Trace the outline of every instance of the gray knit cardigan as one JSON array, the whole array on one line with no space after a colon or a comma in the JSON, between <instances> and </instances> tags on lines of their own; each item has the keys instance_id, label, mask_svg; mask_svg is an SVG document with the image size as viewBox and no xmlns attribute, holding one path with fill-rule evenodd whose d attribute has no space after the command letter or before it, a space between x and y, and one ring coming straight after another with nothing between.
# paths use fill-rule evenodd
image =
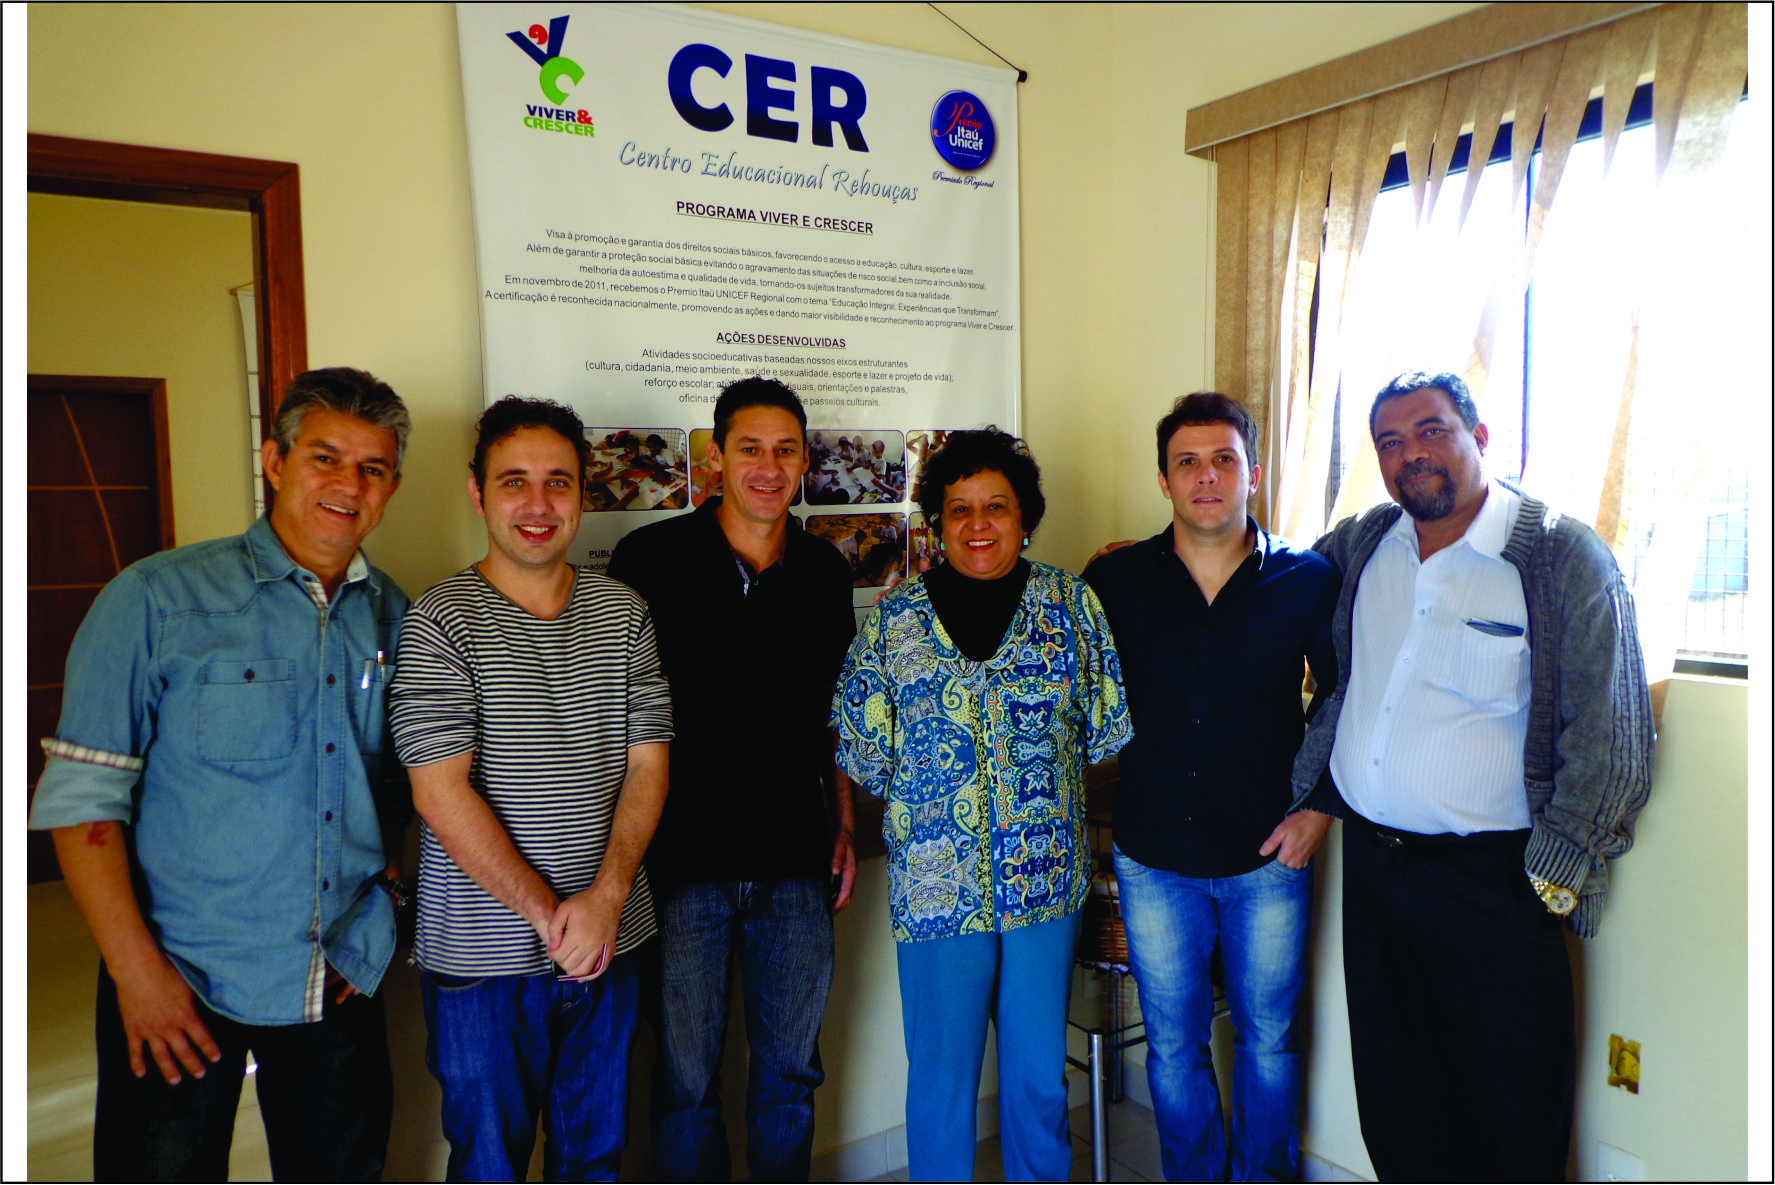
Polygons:
<instances>
[{"instance_id":1,"label":"gray knit cardigan","mask_svg":"<svg viewBox=\"0 0 1775 1185\"><path fill-rule=\"evenodd\" d=\"M1632 598L1609 549L1590 527L1526 495L1502 555L1520 573L1527 607L1531 670L1530 714L1524 748L1524 783L1532 830L1525 857L1526 873L1575 890L1580 900L1567 923L1581 938L1595 935L1608 888L1608 860L1622 856L1632 845L1634 820L1648 799L1654 738L1651 706ZM1333 624L1339 671L1338 685L1313 717L1293 767L1294 809L1311 808L1347 818L1350 813L1331 781L1329 762L1351 665L1353 609L1360 575L1376 547L1403 511L1391 502L1342 521L1314 545L1345 574Z\"/></svg>"}]
</instances>

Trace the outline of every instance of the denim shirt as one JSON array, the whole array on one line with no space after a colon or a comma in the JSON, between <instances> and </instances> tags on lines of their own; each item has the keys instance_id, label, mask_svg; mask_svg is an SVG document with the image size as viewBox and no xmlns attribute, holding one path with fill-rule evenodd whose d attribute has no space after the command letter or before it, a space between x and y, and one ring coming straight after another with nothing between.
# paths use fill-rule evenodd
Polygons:
<instances>
[{"instance_id":1,"label":"denim shirt","mask_svg":"<svg viewBox=\"0 0 1775 1185\"><path fill-rule=\"evenodd\" d=\"M407 598L392 580L357 557L332 601L320 607L317 578L292 562L264 517L245 534L158 553L124 570L97 597L70 649L59 735L43 742L48 760L38 786L29 826L44 829L111 819L130 825L143 913L161 946L201 999L218 1013L251 1025L277 1025L319 1020L328 962L365 994L377 989L395 946L392 904L377 885L385 864L375 797L389 743L384 699L392 668L377 657L393 655Z\"/></svg>"}]
</instances>

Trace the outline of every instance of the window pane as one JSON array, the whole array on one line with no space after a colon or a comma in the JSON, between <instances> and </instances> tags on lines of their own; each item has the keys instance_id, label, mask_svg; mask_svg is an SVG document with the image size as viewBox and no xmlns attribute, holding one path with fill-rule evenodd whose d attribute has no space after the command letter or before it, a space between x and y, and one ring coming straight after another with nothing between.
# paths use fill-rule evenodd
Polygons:
<instances>
[{"instance_id":1,"label":"window pane","mask_svg":"<svg viewBox=\"0 0 1775 1185\"><path fill-rule=\"evenodd\" d=\"M1767 444L1735 426L1749 422L1749 399L1766 398L1767 325L1751 325L1742 292L1768 282L1768 260L1744 258L1754 204L1747 195L1767 192L1769 148L1762 118L1744 118L1746 104L1735 119L1722 166L1702 176L1656 178L1652 127L1625 131L1606 175L1600 138L1578 143L1569 155L1535 258L1528 259L1526 204L1535 179L1513 194L1508 162L1486 167L1464 229L1457 226L1465 174L1448 176L1431 220L1417 229L1409 186L1380 194L1344 315L1340 439L1333 473L1343 474L1369 442L1367 419L1373 393L1404 369L1449 370L1468 377L1490 433L1487 468L1589 523L1620 521L1617 556L1643 607L1670 606L1651 615L1684 630L1681 649L1707 657L1742 657L1749 574L1749 451ZM1490 370L1475 371L1476 344L1490 336Z\"/></svg>"},{"instance_id":2,"label":"window pane","mask_svg":"<svg viewBox=\"0 0 1775 1185\"><path fill-rule=\"evenodd\" d=\"M1371 448L1368 420L1374 394L1400 372L1413 369L1466 375L1475 352L1475 341L1488 301L1496 303L1491 367L1484 385L1473 391L1493 440L1488 452L1497 476L1516 477L1521 473L1522 315L1520 300L1525 191L1511 194L1511 166L1506 162L1486 167L1464 229L1460 226L1460 208L1466 173L1448 175L1431 218L1420 231L1414 228L1414 201L1409 186L1379 194L1344 316L1340 468L1346 471L1357 449Z\"/></svg>"}]
</instances>

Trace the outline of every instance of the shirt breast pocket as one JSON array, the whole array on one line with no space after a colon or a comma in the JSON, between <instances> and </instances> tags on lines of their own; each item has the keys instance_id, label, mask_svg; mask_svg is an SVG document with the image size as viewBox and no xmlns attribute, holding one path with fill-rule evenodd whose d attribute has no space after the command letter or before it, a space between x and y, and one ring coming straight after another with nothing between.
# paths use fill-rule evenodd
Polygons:
<instances>
[{"instance_id":1,"label":"shirt breast pocket","mask_svg":"<svg viewBox=\"0 0 1775 1185\"><path fill-rule=\"evenodd\" d=\"M1488 714L1511 715L1522 709L1528 702L1530 686L1529 651L1525 636L1487 633L1475 628L1465 628L1462 637L1459 674L1452 689Z\"/></svg>"},{"instance_id":2,"label":"shirt breast pocket","mask_svg":"<svg viewBox=\"0 0 1775 1185\"><path fill-rule=\"evenodd\" d=\"M270 761L289 757L295 749L297 730L297 705L294 661L287 658L208 663L201 669L196 728L198 752L206 760L218 762Z\"/></svg>"},{"instance_id":3,"label":"shirt breast pocket","mask_svg":"<svg viewBox=\"0 0 1775 1185\"><path fill-rule=\"evenodd\" d=\"M396 663L367 659L362 665L363 670L356 683L356 697L352 701L353 717L360 751L367 755L381 754L387 727L387 695L396 673Z\"/></svg>"}]
</instances>

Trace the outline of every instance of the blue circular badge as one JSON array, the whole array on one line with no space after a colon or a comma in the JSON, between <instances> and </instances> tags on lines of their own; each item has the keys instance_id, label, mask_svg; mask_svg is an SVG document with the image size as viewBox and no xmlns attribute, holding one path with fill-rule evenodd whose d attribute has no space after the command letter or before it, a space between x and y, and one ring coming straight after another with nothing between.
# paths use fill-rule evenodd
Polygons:
<instances>
[{"instance_id":1,"label":"blue circular badge","mask_svg":"<svg viewBox=\"0 0 1775 1185\"><path fill-rule=\"evenodd\" d=\"M984 103L977 96L960 90L947 93L938 100L933 110L931 126L934 147L940 156L955 169L966 172L978 169L987 163L993 153L996 139L994 125Z\"/></svg>"}]
</instances>

